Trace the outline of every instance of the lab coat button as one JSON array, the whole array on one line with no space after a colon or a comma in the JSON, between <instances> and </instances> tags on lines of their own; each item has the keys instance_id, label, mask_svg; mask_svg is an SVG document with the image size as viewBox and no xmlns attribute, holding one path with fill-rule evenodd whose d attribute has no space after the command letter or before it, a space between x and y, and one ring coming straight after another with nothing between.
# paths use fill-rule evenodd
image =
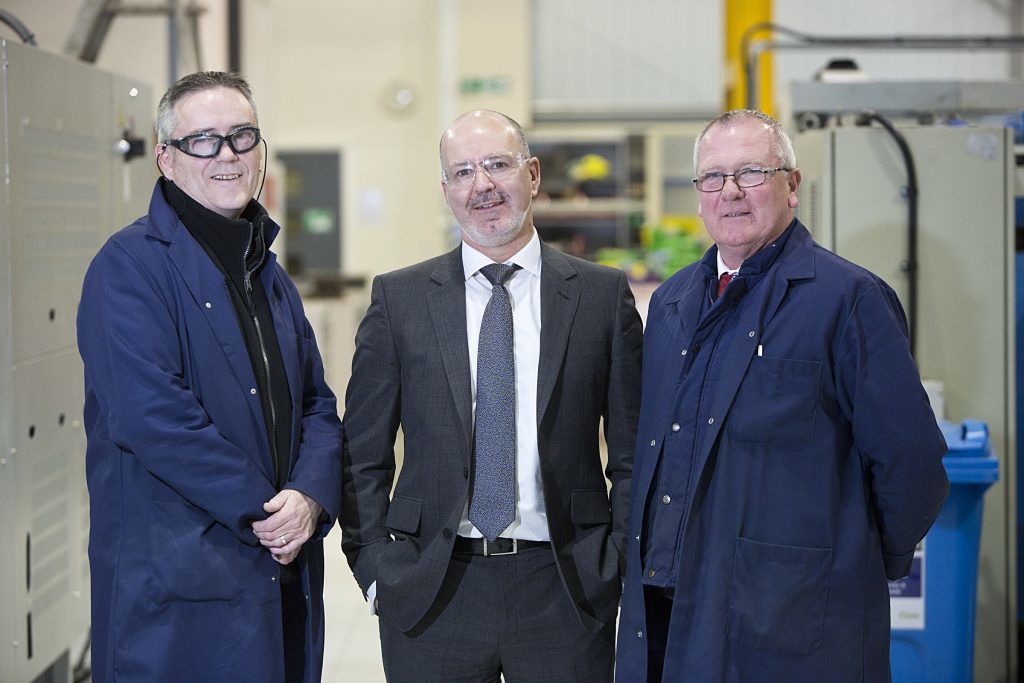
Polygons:
<instances>
[{"instance_id":1,"label":"lab coat button","mask_svg":"<svg viewBox=\"0 0 1024 683\"><path fill-rule=\"evenodd\" d=\"M257 391L257 389L255 388L251 388L250 390L250 394L252 395L256 395Z\"/></svg>"},{"instance_id":2,"label":"lab coat button","mask_svg":"<svg viewBox=\"0 0 1024 683\"><path fill-rule=\"evenodd\" d=\"M708 423L709 425L713 425L715 420L716 419L712 417L708 419Z\"/></svg>"},{"instance_id":3,"label":"lab coat button","mask_svg":"<svg viewBox=\"0 0 1024 683\"><path fill-rule=\"evenodd\" d=\"M673 422L671 426L671 430L674 432L679 432L681 428L681 427L678 422Z\"/></svg>"},{"instance_id":4,"label":"lab coat button","mask_svg":"<svg viewBox=\"0 0 1024 683\"><path fill-rule=\"evenodd\" d=\"M656 445L656 440L653 440L653 438L650 442L650 446L653 447Z\"/></svg>"},{"instance_id":5,"label":"lab coat button","mask_svg":"<svg viewBox=\"0 0 1024 683\"><path fill-rule=\"evenodd\" d=\"M207 309L211 309L212 308L212 304L210 302L206 302L205 305L205 306Z\"/></svg>"},{"instance_id":6,"label":"lab coat button","mask_svg":"<svg viewBox=\"0 0 1024 683\"><path fill-rule=\"evenodd\" d=\"M748 333L748 336L752 338L755 336L755 332L754 330L750 330Z\"/></svg>"},{"instance_id":7,"label":"lab coat button","mask_svg":"<svg viewBox=\"0 0 1024 683\"><path fill-rule=\"evenodd\" d=\"M700 345L699 344L695 344L691 347L691 351L694 353L698 353L700 349Z\"/></svg>"},{"instance_id":8,"label":"lab coat button","mask_svg":"<svg viewBox=\"0 0 1024 683\"><path fill-rule=\"evenodd\" d=\"M649 570L648 575L649 578L654 578L656 573L656 571L652 569L653 570Z\"/></svg>"},{"instance_id":9,"label":"lab coat button","mask_svg":"<svg viewBox=\"0 0 1024 683\"><path fill-rule=\"evenodd\" d=\"M669 504L671 501L671 497L668 495L663 495L662 500L663 504Z\"/></svg>"},{"instance_id":10,"label":"lab coat button","mask_svg":"<svg viewBox=\"0 0 1024 683\"><path fill-rule=\"evenodd\" d=\"M642 639L643 635L642 631L637 631L637 637Z\"/></svg>"},{"instance_id":11,"label":"lab coat button","mask_svg":"<svg viewBox=\"0 0 1024 683\"><path fill-rule=\"evenodd\" d=\"M686 356L688 352L688 350L687 349L683 349L681 352L682 357L683 356Z\"/></svg>"}]
</instances>

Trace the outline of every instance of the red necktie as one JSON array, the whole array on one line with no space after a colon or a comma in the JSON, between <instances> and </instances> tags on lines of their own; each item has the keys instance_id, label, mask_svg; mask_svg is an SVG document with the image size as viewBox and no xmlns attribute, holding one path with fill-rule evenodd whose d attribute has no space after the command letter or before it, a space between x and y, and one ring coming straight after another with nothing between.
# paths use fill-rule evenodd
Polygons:
<instances>
[{"instance_id":1,"label":"red necktie","mask_svg":"<svg viewBox=\"0 0 1024 683\"><path fill-rule=\"evenodd\" d=\"M725 290L727 286L734 276L734 273L727 272L723 272L720 277L718 287L718 292L717 296L720 297Z\"/></svg>"}]
</instances>

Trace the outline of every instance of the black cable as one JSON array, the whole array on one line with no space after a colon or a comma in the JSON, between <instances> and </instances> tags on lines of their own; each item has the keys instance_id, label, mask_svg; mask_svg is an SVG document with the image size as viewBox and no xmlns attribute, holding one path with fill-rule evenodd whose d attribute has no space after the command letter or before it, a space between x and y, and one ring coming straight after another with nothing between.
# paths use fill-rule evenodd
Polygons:
<instances>
[{"instance_id":1,"label":"black cable","mask_svg":"<svg viewBox=\"0 0 1024 683\"><path fill-rule=\"evenodd\" d=\"M28 29L26 25L11 13L0 8L0 21L7 25L15 31L24 43L35 46L38 45L35 39L35 35Z\"/></svg>"},{"instance_id":2,"label":"black cable","mask_svg":"<svg viewBox=\"0 0 1024 683\"><path fill-rule=\"evenodd\" d=\"M872 110L867 110L859 114L856 121L858 125L869 125L871 121L876 121L888 132L898 145L906 168L908 213L907 226L907 257L904 270L907 274L908 286L907 311L909 330L909 342L911 355L915 357L916 345L917 295L918 291L918 186L915 163L912 153L905 138L887 118Z\"/></svg>"},{"instance_id":3,"label":"black cable","mask_svg":"<svg viewBox=\"0 0 1024 683\"><path fill-rule=\"evenodd\" d=\"M755 61L750 53L750 44L755 34L762 31L771 31L783 34L805 42L809 37L808 35L771 22L759 22L748 27L744 32L741 38L740 53L744 60L745 85L747 90L747 96L748 108L753 109L757 106L754 100L755 93L751 93L752 84L755 83Z\"/></svg>"},{"instance_id":4,"label":"black cable","mask_svg":"<svg viewBox=\"0 0 1024 683\"><path fill-rule=\"evenodd\" d=\"M264 149L263 168L261 172L261 180L259 188L254 198L258 203L266 178L266 170L267 168L269 151L266 140L261 136L261 142L263 143Z\"/></svg>"}]
</instances>

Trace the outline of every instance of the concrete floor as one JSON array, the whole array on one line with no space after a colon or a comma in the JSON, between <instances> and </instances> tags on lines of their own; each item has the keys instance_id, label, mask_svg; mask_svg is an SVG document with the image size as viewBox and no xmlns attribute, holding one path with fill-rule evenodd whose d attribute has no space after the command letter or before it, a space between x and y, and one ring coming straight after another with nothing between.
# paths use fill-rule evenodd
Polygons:
<instances>
[{"instance_id":1,"label":"concrete floor","mask_svg":"<svg viewBox=\"0 0 1024 683\"><path fill-rule=\"evenodd\" d=\"M324 597L326 620L324 666L322 679L325 683L337 681L357 681L361 683L383 683L385 679L382 666L377 618L369 613L369 609L340 549L341 537L340 529L336 526L325 541L325 584Z\"/></svg>"}]
</instances>

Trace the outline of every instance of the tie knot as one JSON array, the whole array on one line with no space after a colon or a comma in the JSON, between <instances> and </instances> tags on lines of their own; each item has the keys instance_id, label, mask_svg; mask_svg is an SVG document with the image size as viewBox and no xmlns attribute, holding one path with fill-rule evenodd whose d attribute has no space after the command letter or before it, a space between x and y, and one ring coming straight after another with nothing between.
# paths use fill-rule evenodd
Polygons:
<instances>
[{"instance_id":1,"label":"tie knot","mask_svg":"<svg viewBox=\"0 0 1024 683\"><path fill-rule=\"evenodd\" d=\"M521 268L515 264L503 264L493 263L481 268L480 271L488 280L493 286L502 285L511 277L514 272Z\"/></svg>"}]
</instances>

